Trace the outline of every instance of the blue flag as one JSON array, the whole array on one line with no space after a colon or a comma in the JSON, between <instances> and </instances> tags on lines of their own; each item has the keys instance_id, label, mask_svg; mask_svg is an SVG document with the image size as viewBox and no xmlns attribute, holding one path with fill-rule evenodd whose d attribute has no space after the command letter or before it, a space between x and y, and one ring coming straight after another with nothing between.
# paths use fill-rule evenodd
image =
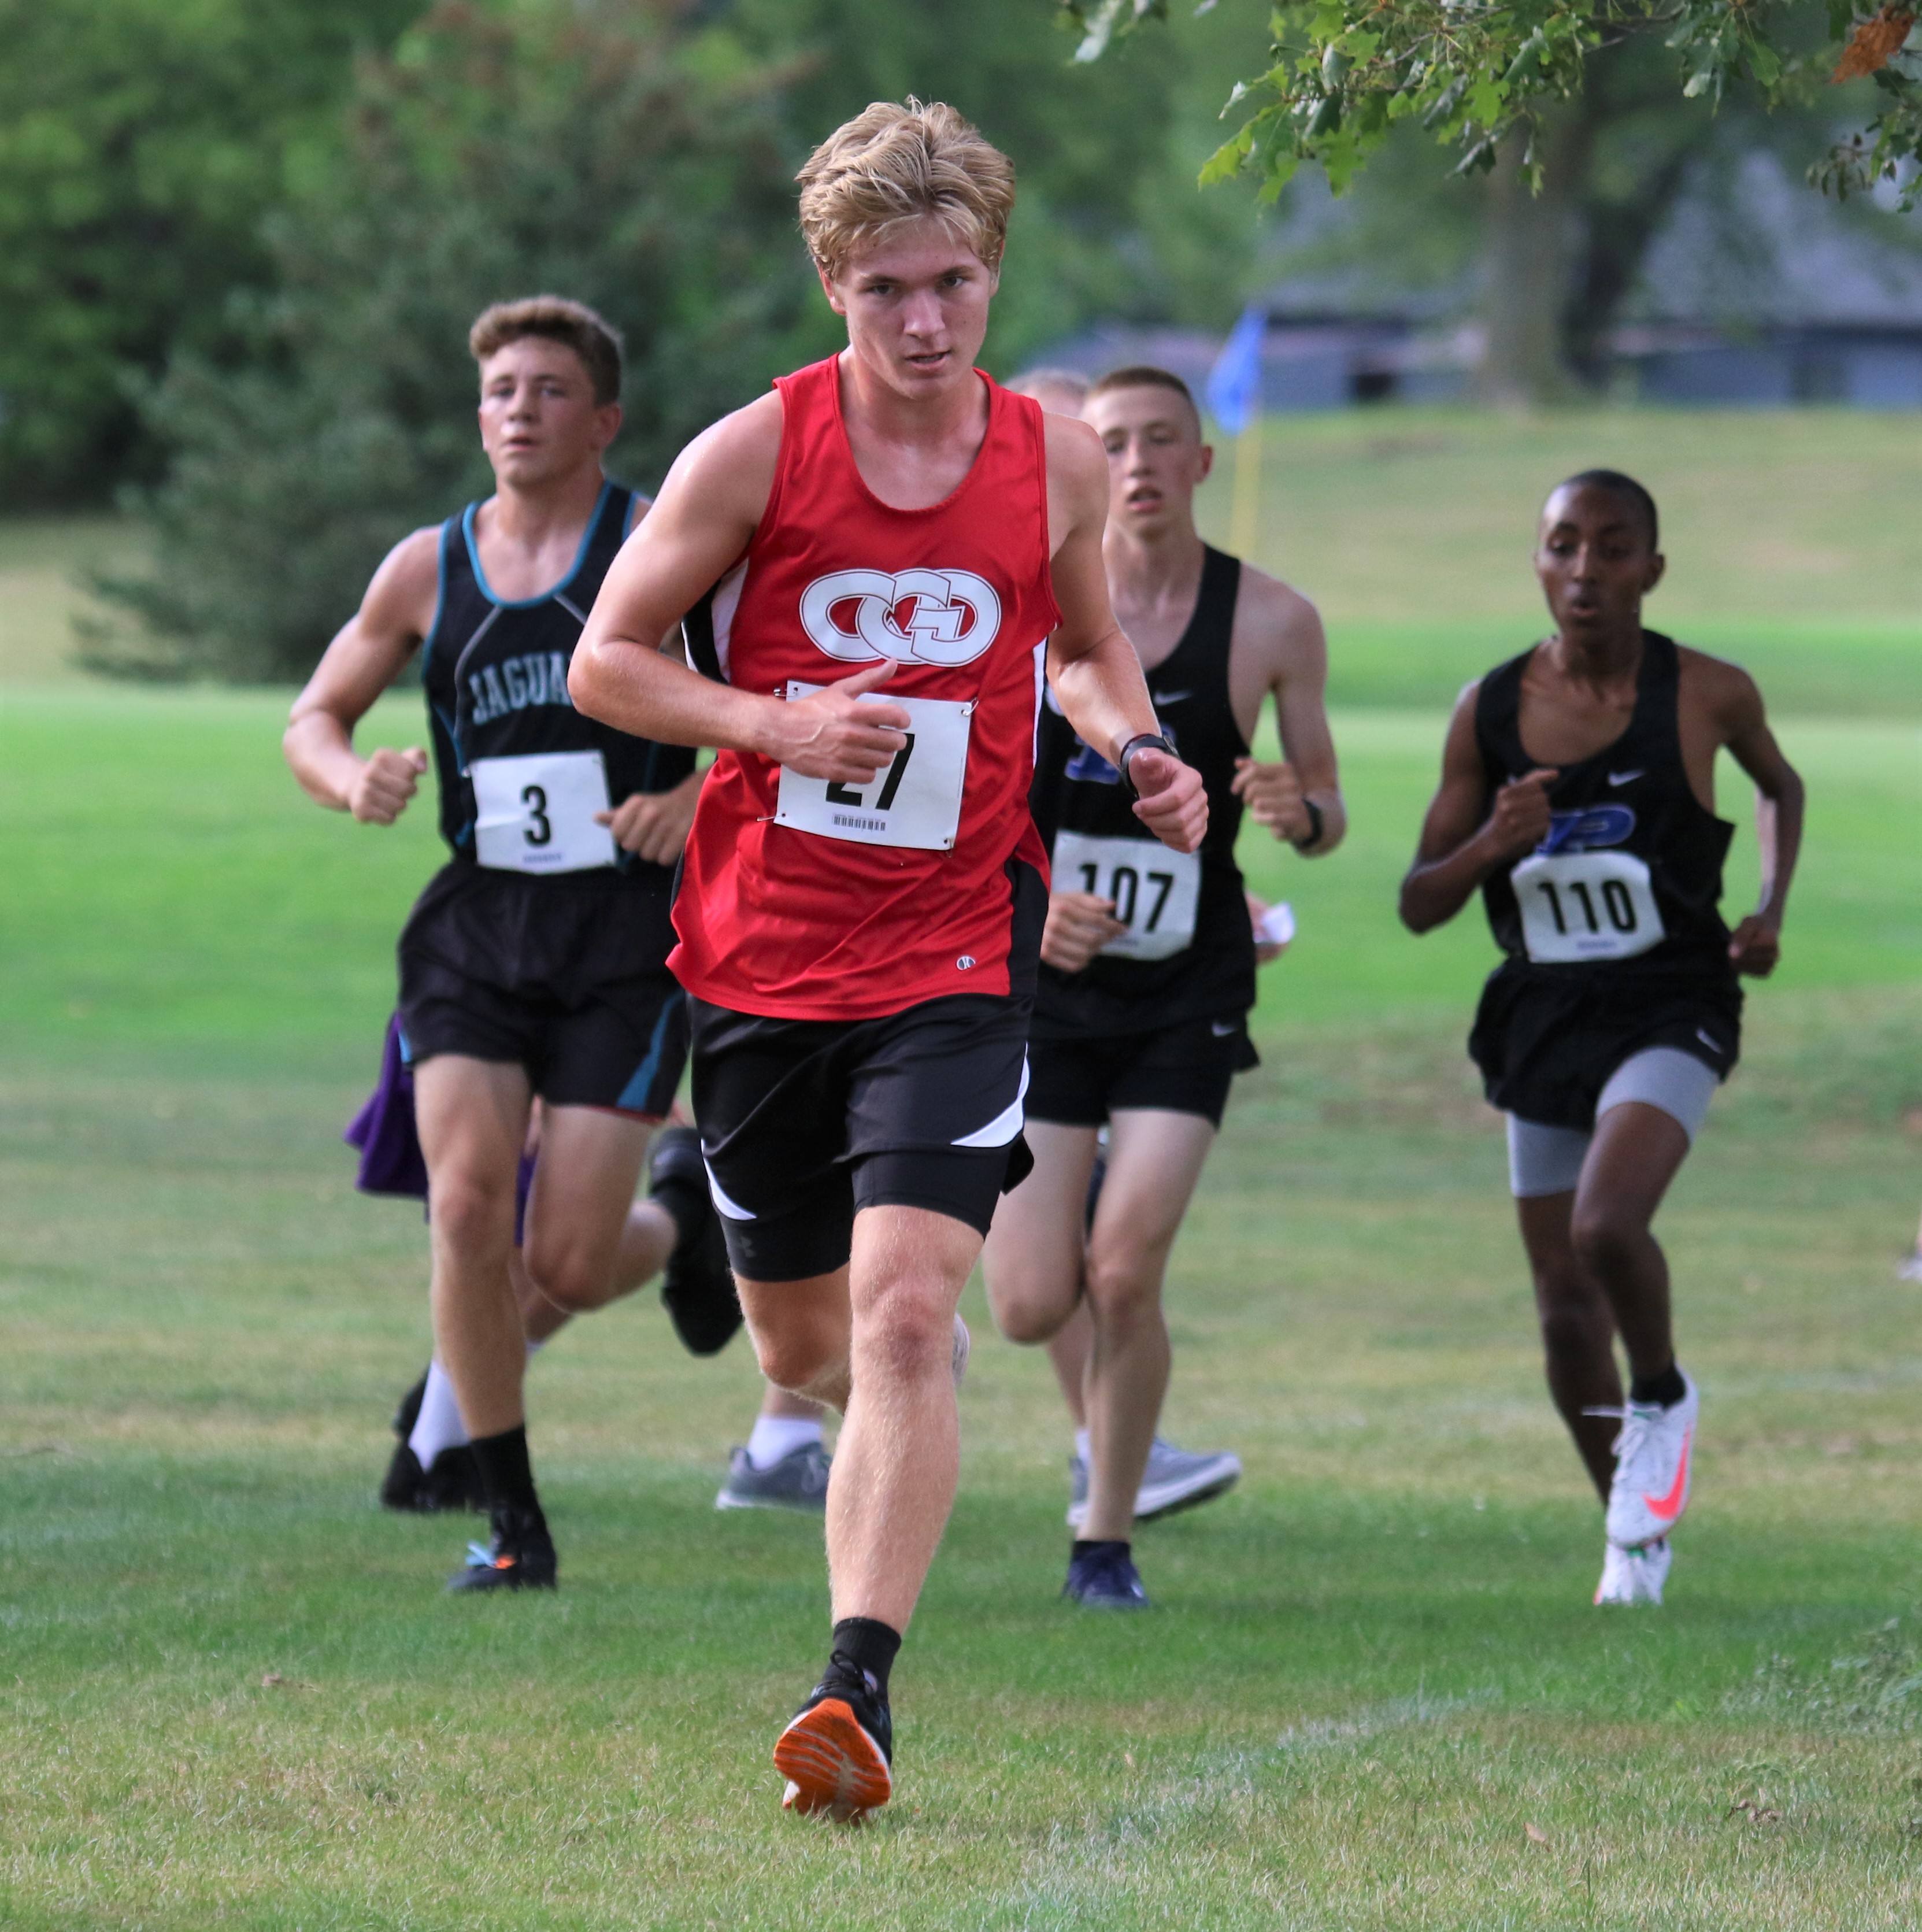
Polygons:
<instances>
[{"instance_id":1,"label":"blue flag","mask_svg":"<svg viewBox=\"0 0 1922 1932\"><path fill-rule=\"evenodd\" d=\"M1252 303L1244 310L1213 365L1206 385L1205 398L1210 411L1225 434L1239 437L1261 406L1262 392L1261 353L1267 324L1266 311Z\"/></svg>"}]
</instances>

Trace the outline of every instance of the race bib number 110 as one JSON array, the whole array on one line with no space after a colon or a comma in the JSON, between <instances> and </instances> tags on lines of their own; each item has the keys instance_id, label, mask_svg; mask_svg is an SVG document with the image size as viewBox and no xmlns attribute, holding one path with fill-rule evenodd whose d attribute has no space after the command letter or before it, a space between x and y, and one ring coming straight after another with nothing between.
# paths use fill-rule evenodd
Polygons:
<instances>
[{"instance_id":1,"label":"race bib number 110","mask_svg":"<svg viewBox=\"0 0 1922 1932\"><path fill-rule=\"evenodd\" d=\"M966 778L967 749L974 703L908 698L871 692L859 701L897 705L908 714L909 724L902 749L864 786L807 777L784 766L781 771L775 820L803 832L851 842L924 850L951 850L956 839ZM784 693L790 701L809 697L826 687L791 680Z\"/></svg>"},{"instance_id":2,"label":"race bib number 110","mask_svg":"<svg viewBox=\"0 0 1922 1932\"><path fill-rule=\"evenodd\" d=\"M1514 867L1510 878L1521 914L1528 958L1541 964L1615 960L1639 956L1660 943L1666 934L1645 862L1632 853L1605 850L1531 856Z\"/></svg>"}]
</instances>

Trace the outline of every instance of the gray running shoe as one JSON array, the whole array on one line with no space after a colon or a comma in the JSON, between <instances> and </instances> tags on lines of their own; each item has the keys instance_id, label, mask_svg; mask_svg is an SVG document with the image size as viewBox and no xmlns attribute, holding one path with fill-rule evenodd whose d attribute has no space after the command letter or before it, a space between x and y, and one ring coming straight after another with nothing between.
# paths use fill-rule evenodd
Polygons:
<instances>
[{"instance_id":1,"label":"gray running shoe","mask_svg":"<svg viewBox=\"0 0 1922 1932\"><path fill-rule=\"evenodd\" d=\"M728 1478L715 1498L716 1509L775 1508L817 1514L823 1512L832 1460L820 1442L805 1443L764 1470L756 1468L742 1446L732 1449Z\"/></svg>"},{"instance_id":2,"label":"gray running shoe","mask_svg":"<svg viewBox=\"0 0 1922 1932\"><path fill-rule=\"evenodd\" d=\"M1231 1452L1188 1452L1157 1436L1154 1439L1137 1500L1135 1521L1141 1524L1204 1504L1226 1492L1239 1479L1243 1470L1239 1458ZM1086 1520L1090 1470L1079 1455L1070 1458L1072 1501L1066 1518L1069 1526L1079 1531Z\"/></svg>"}]
</instances>

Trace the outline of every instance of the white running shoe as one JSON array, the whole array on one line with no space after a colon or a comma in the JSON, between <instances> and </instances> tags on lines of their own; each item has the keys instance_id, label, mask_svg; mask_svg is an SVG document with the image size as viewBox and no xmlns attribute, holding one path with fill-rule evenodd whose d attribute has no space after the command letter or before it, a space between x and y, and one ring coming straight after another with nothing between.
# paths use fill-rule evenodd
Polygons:
<instances>
[{"instance_id":1,"label":"white running shoe","mask_svg":"<svg viewBox=\"0 0 1922 1932\"><path fill-rule=\"evenodd\" d=\"M1612 1543L1607 1544L1604 1569L1593 1600L1596 1605L1660 1606L1672 1558L1672 1549L1665 1538L1635 1549L1621 1549Z\"/></svg>"},{"instance_id":2,"label":"white running shoe","mask_svg":"<svg viewBox=\"0 0 1922 1932\"><path fill-rule=\"evenodd\" d=\"M1896 1270L1897 1279L1907 1282L1922 1284L1922 1244L1919 1244L1898 1263Z\"/></svg>"},{"instance_id":3,"label":"white running shoe","mask_svg":"<svg viewBox=\"0 0 1922 1932\"><path fill-rule=\"evenodd\" d=\"M958 1392L964 1379L971 1350L971 1340L969 1330L962 1318L958 1313L954 1316L952 1369L954 1384Z\"/></svg>"},{"instance_id":4,"label":"white running shoe","mask_svg":"<svg viewBox=\"0 0 1922 1932\"><path fill-rule=\"evenodd\" d=\"M1137 1499L1135 1522L1144 1522L1210 1502L1233 1486L1243 1472L1239 1457L1231 1452L1189 1452L1157 1436L1153 1440ZM1087 1462L1078 1455L1070 1458L1071 1503L1066 1518L1070 1527L1080 1530L1086 1520L1089 1486Z\"/></svg>"},{"instance_id":5,"label":"white running shoe","mask_svg":"<svg viewBox=\"0 0 1922 1932\"><path fill-rule=\"evenodd\" d=\"M1621 1412L1624 1424L1614 1445L1617 1460L1606 1513L1606 1534L1610 1542L1626 1550L1636 1549L1665 1538L1681 1519L1689 1499L1693 1438L1699 1413L1699 1391L1685 1375L1683 1399L1669 1406L1631 1402Z\"/></svg>"}]
</instances>

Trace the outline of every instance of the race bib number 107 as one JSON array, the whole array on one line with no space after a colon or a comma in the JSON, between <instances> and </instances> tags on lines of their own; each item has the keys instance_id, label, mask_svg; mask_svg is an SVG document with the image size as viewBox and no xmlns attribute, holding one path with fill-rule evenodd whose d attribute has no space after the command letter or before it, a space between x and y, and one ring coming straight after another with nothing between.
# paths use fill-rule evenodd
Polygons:
<instances>
[{"instance_id":1,"label":"race bib number 107","mask_svg":"<svg viewBox=\"0 0 1922 1932\"><path fill-rule=\"evenodd\" d=\"M1510 878L1521 914L1528 956L1542 964L1616 960L1635 956L1658 944L1666 934L1645 862L1630 853L1604 850L1531 856L1514 866Z\"/></svg>"},{"instance_id":2,"label":"race bib number 107","mask_svg":"<svg viewBox=\"0 0 1922 1932\"><path fill-rule=\"evenodd\" d=\"M903 698L871 692L860 701L896 705L909 715L905 744L864 786L807 777L785 766L781 770L775 821L805 833L852 842L925 850L951 850L958 833L973 703ZM791 680L784 693L790 701L809 697L826 687Z\"/></svg>"},{"instance_id":3,"label":"race bib number 107","mask_svg":"<svg viewBox=\"0 0 1922 1932\"><path fill-rule=\"evenodd\" d=\"M1064 830L1057 833L1052 858L1052 884L1057 891L1084 891L1111 902L1114 917L1128 928L1101 948L1104 956L1141 961L1167 958L1185 949L1195 938L1202 863L1199 852L1178 853L1152 839L1091 836Z\"/></svg>"}]
</instances>

